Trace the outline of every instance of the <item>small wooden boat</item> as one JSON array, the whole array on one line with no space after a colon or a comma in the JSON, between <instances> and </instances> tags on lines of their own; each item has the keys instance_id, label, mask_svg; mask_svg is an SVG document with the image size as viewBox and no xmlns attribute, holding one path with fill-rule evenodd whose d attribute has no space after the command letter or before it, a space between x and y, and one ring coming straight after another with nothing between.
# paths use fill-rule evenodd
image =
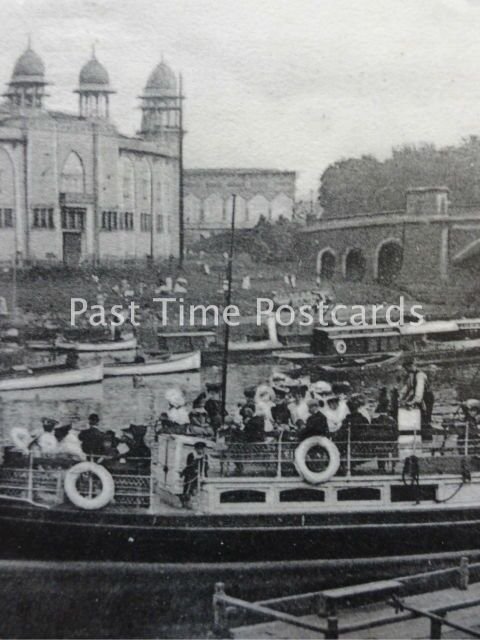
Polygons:
<instances>
[{"instance_id":1,"label":"small wooden boat","mask_svg":"<svg viewBox=\"0 0 480 640\"><path fill-rule=\"evenodd\" d=\"M330 364L322 364L319 368L327 372L340 372L345 373L363 371L373 369L390 369L398 365L402 357L403 353L401 352L397 352L393 353L389 353L370 355L363 357L351 358Z\"/></svg>"},{"instance_id":2,"label":"small wooden boat","mask_svg":"<svg viewBox=\"0 0 480 640\"><path fill-rule=\"evenodd\" d=\"M193 352L182 354L170 354L163 358L147 361L143 363L127 362L118 362L104 365L104 377L144 375L156 375L176 373L199 370L201 365L201 355L200 351L193 351Z\"/></svg>"},{"instance_id":3,"label":"small wooden boat","mask_svg":"<svg viewBox=\"0 0 480 640\"><path fill-rule=\"evenodd\" d=\"M23 366L19 367L14 367L11 371L0 374L0 392L5 391L35 389L76 385L81 385L98 382L101 382L103 378L103 364L99 363L91 366L80 368L73 368L64 364L58 365L27 367Z\"/></svg>"},{"instance_id":4,"label":"small wooden boat","mask_svg":"<svg viewBox=\"0 0 480 640\"><path fill-rule=\"evenodd\" d=\"M59 337L55 342L56 349L74 351L85 353L106 352L133 350L137 348L137 340L131 333L119 340L110 340L95 342L84 342L70 341Z\"/></svg>"}]
</instances>

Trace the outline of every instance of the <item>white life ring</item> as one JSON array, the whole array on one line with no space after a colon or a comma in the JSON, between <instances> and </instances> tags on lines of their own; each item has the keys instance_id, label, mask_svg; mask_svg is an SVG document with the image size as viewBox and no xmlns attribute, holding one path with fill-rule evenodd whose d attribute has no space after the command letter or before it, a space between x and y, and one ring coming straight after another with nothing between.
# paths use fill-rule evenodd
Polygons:
<instances>
[{"instance_id":1,"label":"white life ring","mask_svg":"<svg viewBox=\"0 0 480 640\"><path fill-rule=\"evenodd\" d=\"M107 505L113 499L115 490L113 478L107 469L102 466L95 463L86 461L78 463L69 469L66 473L64 486L66 495L75 506L87 510L92 510L99 509ZM100 480L102 487L100 493L94 497L87 497L80 494L77 487L77 482L80 475L89 472L93 474Z\"/></svg>"},{"instance_id":2,"label":"white life ring","mask_svg":"<svg viewBox=\"0 0 480 640\"><path fill-rule=\"evenodd\" d=\"M339 355L341 355L345 354L347 350L347 346L345 341L341 339L337 340L334 340L334 344L336 351Z\"/></svg>"},{"instance_id":3,"label":"white life ring","mask_svg":"<svg viewBox=\"0 0 480 640\"><path fill-rule=\"evenodd\" d=\"M32 437L27 429L23 427L13 427L10 432L10 437L15 447L24 453L28 453L29 449L28 448L32 441Z\"/></svg>"},{"instance_id":4,"label":"white life ring","mask_svg":"<svg viewBox=\"0 0 480 640\"><path fill-rule=\"evenodd\" d=\"M294 458L295 460L295 466L299 474L310 484L317 484L328 481L337 472L340 465L340 455L337 447L331 440L323 436L313 436L301 442L295 450ZM306 464L306 458L310 449L315 446L319 446L327 451L329 458L329 462L325 470L318 472L311 471Z\"/></svg>"}]
</instances>

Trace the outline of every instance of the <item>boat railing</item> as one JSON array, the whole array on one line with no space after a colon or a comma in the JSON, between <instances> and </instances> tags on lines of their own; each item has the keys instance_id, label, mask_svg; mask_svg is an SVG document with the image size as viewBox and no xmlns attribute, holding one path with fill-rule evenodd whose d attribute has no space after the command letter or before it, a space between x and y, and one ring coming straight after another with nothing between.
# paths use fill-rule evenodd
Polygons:
<instances>
[{"instance_id":1,"label":"boat railing","mask_svg":"<svg viewBox=\"0 0 480 640\"><path fill-rule=\"evenodd\" d=\"M463 475L468 470L473 471L480 470L480 438L468 438L468 432L461 437L459 436L448 445L442 439L438 442L423 442L414 438L407 444L398 439L352 439L349 433L342 438L332 439L339 452L340 462L336 476L346 477L355 476L406 474L411 479L413 472L406 460L418 459L418 472L422 474L449 473ZM277 478L299 476L295 459L295 452L300 442L280 439L276 440L250 443L235 442L209 452L209 461L205 479L223 477L273 477ZM312 471L320 472L327 467L329 460L327 452L320 448L312 448L305 458L305 463Z\"/></svg>"},{"instance_id":2,"label":"boat railing","mask_svg":"<svg viewBox=\"0 0 480 640\"><path fill-rule=\"evenodd\" d=\"M40 456L31 454L21 456L12 464L3 464L0 468L0 498L24 502L47 508L68 502L64 488L66 475L69 469L80 461L58 456ZM89 456L89 460L102 465L110 472L114 483L115 492L113 505L122 507L136 507L148 509L151 505L154 488L149 458L131 458L127 464L122 464L116 459L105 456ZM80 474L77 484L78 491L83 495L93 495L97 490L96 482L90 473Z\"/></svg>"}]
</instances>

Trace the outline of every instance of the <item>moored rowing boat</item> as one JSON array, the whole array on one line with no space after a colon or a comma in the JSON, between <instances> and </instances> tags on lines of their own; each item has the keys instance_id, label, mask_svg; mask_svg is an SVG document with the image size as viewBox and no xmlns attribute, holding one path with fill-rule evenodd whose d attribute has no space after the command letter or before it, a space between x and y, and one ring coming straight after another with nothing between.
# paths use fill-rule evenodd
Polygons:
<instances>
[{"instance_id":1,"label":"moored rowing boat","mask_svg":"<svg viewBox=\"0 0 480 640\"><path fill-rule=\"evenodd\" d=\"M175 373L199 370L201 365L201 355L200 351L193 351L193 352L182 354L172 354L162 359L153 360L142 363L136 363L120 362L116 363L106 364L104 368L104 373L105 377L141 375L157 375Z\"/></svg>"},{"instance_id":2,"label":"moored rowing boat","mask_svg":"<svg viewBox=\"0 0 480 640\"><path fill-rule=\"evenodd\" d=\"M45 367L38 367L34 369L24 369L11 372L0 377L0 391L7 391L33 389L38 389L50 387L57 387L75 385L80 385L97 382L101 382L103 378L103 365L100 363L91 366L80 368L73 368L62 365L56 365Z\"/></svg>"}]
</instances>

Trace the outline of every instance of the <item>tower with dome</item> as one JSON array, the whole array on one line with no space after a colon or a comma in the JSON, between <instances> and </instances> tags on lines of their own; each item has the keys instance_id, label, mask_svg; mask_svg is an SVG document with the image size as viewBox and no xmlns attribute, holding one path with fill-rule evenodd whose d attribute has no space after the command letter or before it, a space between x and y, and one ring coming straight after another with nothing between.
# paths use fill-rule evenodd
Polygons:
<instances>
[{"instance_id":1,"label":"tower with dome","mask_svg":"<svg viewBox=\"0 0 480 640\"><path fill-rule=\"evenodd\" d=\"M98 263L118 259L151 257L157 259L179 255L180 231L179 227L181 178L182 118L181 81L163 60L150 73L140 99L141 121L137 135L129 136L119 131L112 120L111 105L116 96L107 70L94 49L81 69L73 89L78 97L78 113L68 113L50 108L51 99L46 92L49 82L45 63L29 42L26 49L15 62L0 108L0 252L5 259L16 256L33 263L61 261L71 265L89 262Z\"/></svg>"}]
</instances>

